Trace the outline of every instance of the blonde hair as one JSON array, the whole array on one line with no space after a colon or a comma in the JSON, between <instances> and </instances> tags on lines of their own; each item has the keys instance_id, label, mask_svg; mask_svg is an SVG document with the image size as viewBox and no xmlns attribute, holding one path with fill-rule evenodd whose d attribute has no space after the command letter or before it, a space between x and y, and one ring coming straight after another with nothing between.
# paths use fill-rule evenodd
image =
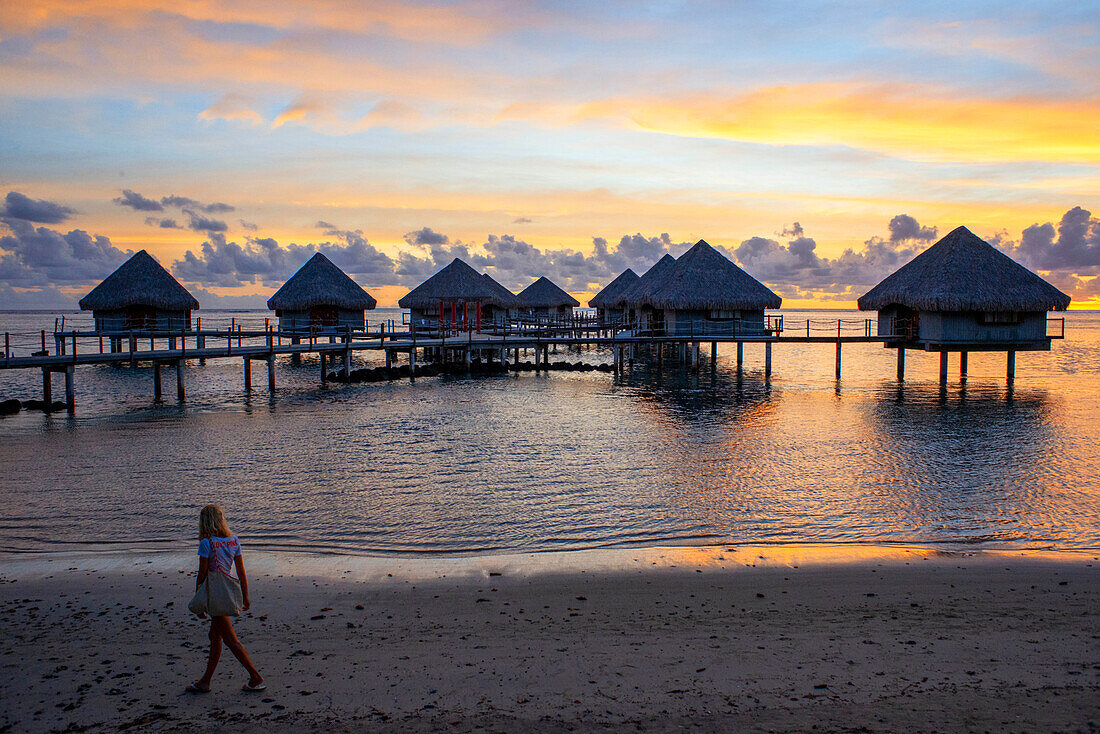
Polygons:
<instances>
[{"instance_id":1,"label":"blonde hair","mask_svg":"<svg viewBox=\"0 0 1100 734\"><path fill-rule=\"evenodd\" d=\"M222 509L219 504L209 504L202 508L200 512L199 525L199 540L211 537L231 537L231 532L229 528Z\"/></svg>"}]
</instances>

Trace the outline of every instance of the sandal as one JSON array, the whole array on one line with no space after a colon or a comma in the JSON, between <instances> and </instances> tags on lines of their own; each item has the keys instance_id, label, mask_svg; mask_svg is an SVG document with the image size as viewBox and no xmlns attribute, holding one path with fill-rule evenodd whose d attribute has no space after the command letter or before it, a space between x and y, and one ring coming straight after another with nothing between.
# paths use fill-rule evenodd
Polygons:
<instances>
[{"instance_id":1,"label":"sandal","mask_svg":"<svg viewBox=\"0 0 1100 734\"><path fill-rule=\"evenodd\" d=\"M260 683L253 687L250 683L246 683L242 688L242 691L251 692L257 692L266 690L267 687L265 682L261 681Z\"/></svg>"},{"instance_id":2,"label":"sandal","mask_svg":"<svg viewBox=\"0 0 1100 734\"><path fill-rule=\"evenodd\" d=\"M198 683L191 683L186 686L185 691L189 693L198 694L202 694L209 693L211 689L209 688L203 688L196 684Z\"/></svg>"}]
</instances>

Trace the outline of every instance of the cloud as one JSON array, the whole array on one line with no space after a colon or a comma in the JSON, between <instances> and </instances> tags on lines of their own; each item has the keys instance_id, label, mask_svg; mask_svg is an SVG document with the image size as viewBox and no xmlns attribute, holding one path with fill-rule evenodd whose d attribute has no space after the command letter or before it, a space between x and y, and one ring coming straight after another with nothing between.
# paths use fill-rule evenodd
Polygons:
<instances>
[{"instance_id":1,"label":"cloud","mask_svg":"<svg viewBox=\"0 0 1100 734\"><path fill-rule=\"evenodd\" d=\"M257 224L242 219L238 220L241 227L247 230L252 231L257 231L259 227Z\"/></svg>"},{"instance_id":2,"label":"cloud","mask_svg":"<svg viewBox=\"0 0 1100 734\"><path fill-rule=\"evenodd\" d=\"M1091 97L1062 99L1037 95L1009 97L973 96L931 85L886 82L875 84L840 82L824 82L761 87L732 93L718 90L664 96L612 97L576 104L510 104L501 115L501 120L522 119L555 126L608 122L667 135L718 139L777 146L843 146L915 160L983 162L1047 161L1077 164L1100 162L1100 136L1093 121L1100 115L1100 100Z\"/></svg>"},{"instance_id":3,"label":"cloud","mask_svg":"<svg viewBox=\"0 0 1100 734\"><path fill-rule=\"evenodd\" d=\"M197 209L207 213L223 213L235 211L235 207L219 202L205 205L194 199L187 197L175 195L161 197L161 204L182 209Z\"/></svg>"},{"instance_id":4,"label":"cloud","mask_svg":"<svg viewBox=\"0 0 1100 734\"><path fill-rule=\"evenodd\" d=\"M137 211L163 211L163 205L156 201L148 198L140 194L128 189L123 189L121 197L116 197L113 201L120 206L129 207Z\"/></svg>"},{"instance_id":5,"label":"cloud","mask_svg":"<svg viewBox=\"0 0 1100 734\"><path fill-rule=\"evenodd\" d=\"M189 220L188 227L195 231L218 232L225 232L228 228L226 222L219 220L202 216L192 209L184 208L183 213L188 216Z\"/></svg>"},{"instance_id":6,"label":"cloud","mask_svg":"<svg viewBox=\"0 0 1100 734\"><path fill-rule=\"evenodd\" d=\"M6 195L4 206L0 213L0 217L12 218L32 222L51 224L61 223L77 212L73 209L50 201L32 199L19 192L11 191Z\"/></svg>"},{"instance_id":7,"label":"cloud","mask_svg":"<svg viewBox=\"0 0 1100 734\"><path fill-rule=\"evenodd\" d=\"M428 227L405 234L404 239L408 244L416 246L430 246L447 244L449 240L447 236L436 232Z\"/></svg>"},{"instance_id":8,"label":"cloud","mask_svg":"<svg viewBox=\"0 0 1100 734\"><path fill-rule=\"evenodd\" d=\"M916 219L906 214L899 214L891 219L888 226L891 242L903 242L912 240L923 241L931 241L936 239L937 233L937 227L921 227Z\"/></svg>"},{"instance_id":9,"label":"cloud","mask_svg":"<svg viewBox=\"0 0 1100 734\"><path fill-rule=\"evenodd\" d=\"M231 287L247 284L260 284L272 287L281 285L316 252L321 252L359 282L369 285L383 285L396 283L394 261L371 245L358 231L344 231L339 234L339 242L327 241L319 243L281 245L273 238L248 238L243 245L228 241L221 233L212 233L198 253L188 250L182 259L172 263L172 272L183 281L197 283L207 286Z\"/></svg>"},{"instance_id":10,"label":"cloud","mask_svg":"<svg viewBox=\"0 0 1100 734\"><path fill-rule=\"evenodd\" d=\"M525 217L519 217L513 220L513 224L521 224L532 223L532 219Z\"/></svg>"},{"instance_id":11,"label":"cloud","mask_svg":"<svg viewBox=\"0 0 1100 734\"><path fill-rule=\"evenodd\" d=\"M271 129L277 129L289 123L302 123L316 118L328 110L320 100L300 98L286 107L276 116L271 125Z\"/></svg>"},{"instance_id":12,"label":"cloud","mask_svg":"<svg viewBox=\"0 0 1100 734\"><path fill-rule=\"evenodd\" d=\"M77 297L66 293L54 286L46 286L27 289L14 287L7 283L0 281L0 309L41 309L71 310L77 307Z\"/></svg>"},{"instance_id":13,"label":"cloud","mask_svg":"<svg viewBox=\"0 0 1100 734\"><path fill-rule=\"evenodd\" d=\"M199 119L210 121L220 119L238 122L243 122L254 126L263 124L264 120L260 113L253 109L251 100L241 94L230 93L225 95L216 103L199 113Z\"/></svg>"},{"instance_id":14,"label":"cloud","mask_svg":"<svg viewBox=\"0 0 1100 734\"><path fill-rule=\"evenodd\" d=\"M165 229L185 229L182 225L177 224L176 219L169 218L147 217L145 220L146 225L159 227Z\"/></svg>"},{"instance_id":15,"label":"cloud","mask_svg":"<svg viewBox=\"0 0 1100 734\"><path fill-rule=\"evenodd\" d=\"M113 246L108 237L99 235L93 236L82 230L73 230L64 234L45 227L36 228L25 220L9 218L3 221L11 233L0 238L0 250L5 251L0 257L0 282L19 287L33 287L83 284L101 279L118 267L131 253Z\"/></svg>"},{"instance_id":16,"label":"cloud","mask_svg":"<svg viewBox=\"0 0 1100 734\"><path fill-rule=\"evenodd\" d=\"M1100 220L1091 216L1091 212L1077 205L1063 215L1057 227L1057 237L1055 237L1055 227L1050 223L1031 225L1024 230L1017 246L1006 245L1008 251L1032 268L1049 271L1068 271L1081 275L1100 275Z\"/></svg>"},{"instance_id":17,"label":"cloud","mask_svg":"<svg viewBox=\"0 0 1100 734\"><path fill-rule=\"evenodd\" d=\"M796 222L778 234L788 240L784 245L772 238L757 236L744 240L732 252L733 257L746 271L782 294L802 298L828 296L859 296L854 290L869 288L916 255L936 234L936 228L922 226L913 218L904 214L893 217L888 224L889 237L875 236L867 240L860 249L848 248L837 258L822 258L816 252L816 241L806 235L800 223Z\"/></svg>"}]
</instances>

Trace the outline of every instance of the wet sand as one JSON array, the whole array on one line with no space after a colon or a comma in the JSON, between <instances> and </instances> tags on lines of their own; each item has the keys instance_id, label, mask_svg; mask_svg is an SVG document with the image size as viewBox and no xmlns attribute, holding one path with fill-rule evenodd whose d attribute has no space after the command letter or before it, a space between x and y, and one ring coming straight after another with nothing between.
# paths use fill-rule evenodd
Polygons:
<instances>
[{"instance_id":1,"label":"wet sand","mask_svg":"<svg viewBox=\"0 0 1100 734\"><path fill-rule=\"evenodd\" d=\"M330 556L247 551L254 609L235 623L239 635L269 682L261 695L239 691L247 676L226 650L210 695L192 696L181 691L203 671L207 627L187 613L195 561L192 553L0 555L0 614L6 631L0 643L0 731L406 731L732 730L737 731L1100 731L1100 562L1093 553L945 553L927 549L800 546L662 548L445 559Z\"/></svg>"}]
</instances>

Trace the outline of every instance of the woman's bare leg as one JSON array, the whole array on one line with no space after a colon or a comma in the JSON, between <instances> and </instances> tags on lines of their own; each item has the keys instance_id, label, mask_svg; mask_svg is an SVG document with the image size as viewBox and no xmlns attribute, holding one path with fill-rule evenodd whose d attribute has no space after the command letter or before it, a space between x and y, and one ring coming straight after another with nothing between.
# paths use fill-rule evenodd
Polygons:
<instances>
[{"instance_id":1,"label":"woman's bare leg","mask_svg":"<svg viewBox=\"0 0 1100 734\"><path fill-rule=\"evenodd\" d=\"M244 667L250 676L249 684L254 686L263 682L263 678L253 664L247 652L237 637L233 628L229 617L219 617L215 619L224 621L224 625L221 629L221 634L226 646Z\"/></svg>"},{"instance_id":2,"label":"woman's bare leg","mask_svg":"<svg viewBox=\"0 0 1100 734\"><path fill-rule=\"evenodd\" d=\"M222 641L223 633L221 627L220 621L227 619L224 617L212 617L210 626L209 637L211 644L206 670L203 676L197 683L201 688L209 689L213 675L219 662L222 649Z\"/></svg>"}]
</instances>

